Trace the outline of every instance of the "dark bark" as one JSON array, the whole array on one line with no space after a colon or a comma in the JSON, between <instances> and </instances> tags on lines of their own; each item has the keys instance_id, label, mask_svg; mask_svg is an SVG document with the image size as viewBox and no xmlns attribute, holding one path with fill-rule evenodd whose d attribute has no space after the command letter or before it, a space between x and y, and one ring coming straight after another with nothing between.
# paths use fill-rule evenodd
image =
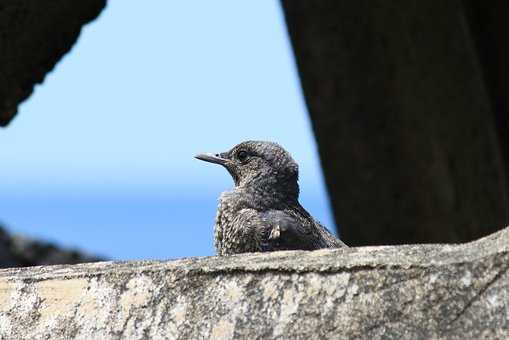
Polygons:
<instances>
[{"instance_id":1,"label":"dark bark","mask_svg":"<svg viewBox=\"0 0 509 340\"><path fill-rule=\"evenodd\" d=\"M336 219L345 242L350 245L469 241L492 232L509 223L507 185L493 110L469 24L469 17L462 1L372 0L346 1L326 1L282 0L283 6L318 147Z\"/></svg>"},{"instance_id":2,"label":"dark bark","mask_svg":"<svg viewBox=\"0 0 509 340\"><path fill-rule=\"evenodd\" d=\"M51 70L64 54L68 52L78 37L82 26L97 17L106 4L106 0L0 0L0 126L5 126L16 114L18 104L27 98L32 92L34 85L42 82L46 74Z\"/></svg>"}]
</instances>

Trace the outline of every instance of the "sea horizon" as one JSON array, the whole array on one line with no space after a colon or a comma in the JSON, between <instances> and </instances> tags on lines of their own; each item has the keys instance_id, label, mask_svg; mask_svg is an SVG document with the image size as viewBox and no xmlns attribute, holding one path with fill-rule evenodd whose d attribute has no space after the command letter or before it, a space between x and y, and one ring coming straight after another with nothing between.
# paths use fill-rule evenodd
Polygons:
<instances>
[{"instance_id":1,"label":"sea horizon","mask_svg":"<svg viewBox=\"0 0 509 340\"><path fill-rule=\"evenodd\" d=\"M211 187L196 187L185 190L179 185L172 189L168 187L140 186L114 189L107 187L82 187L78 186L48 190L42 187L18 188L11 186L0 193L0 223L11 233L38 240L50 242L60 247L74 249L113 260L170 259L199 256L214 256L213 239L213 225L220 192L229 188L218 189L222 183L216 183ZM303 206L318 220L334 233L336 233L328 202L321 191L310 186L301 192L300 200Z\"/></svg>"}]
</instances>

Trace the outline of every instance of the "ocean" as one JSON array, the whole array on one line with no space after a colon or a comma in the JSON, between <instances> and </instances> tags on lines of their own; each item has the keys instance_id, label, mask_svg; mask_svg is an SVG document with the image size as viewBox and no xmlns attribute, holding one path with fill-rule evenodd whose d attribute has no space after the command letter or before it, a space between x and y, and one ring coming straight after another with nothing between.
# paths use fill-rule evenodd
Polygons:
<instances>
[{"instance_id":1,"label":"ocean","mask_svg":"<svg viewBox=\"0 0 509 340\"><path fill-rule=\"evenodd\" d=\"M22 191L11 190L0 192L0 222L11 232L33 238L52 242L60 246L79 249L88 253L115 260L144 259L172 259L185 257L213 255L213 225L219 192L215 190L193 190L185 194L163 190L142 191L136 190L111 191L98 188L88 189L73 189L54 191ZM333 232L334 228L327 200L322 193L312 192L301 196L301 202L305 208Z\"/></svg>"}]
</instances>

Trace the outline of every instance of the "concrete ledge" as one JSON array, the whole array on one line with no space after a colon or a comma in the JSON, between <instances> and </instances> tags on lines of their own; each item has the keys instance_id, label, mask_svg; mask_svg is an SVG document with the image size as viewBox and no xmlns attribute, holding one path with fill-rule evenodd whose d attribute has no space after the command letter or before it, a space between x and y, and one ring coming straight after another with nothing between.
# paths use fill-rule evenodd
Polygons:
<instances>
[{"instance_id":1,"label":"concrete ledge","mask_svg":"<svg viewBox=\"0 0 509 340\"><path fill-rule=\"evenodd\" d=\"M180 339L287 338L297 339L330 338L399 338L442 337L462 339L471 338L509 338L509 228L478 241L461 245L429 245L373 247L303 252L279 252L264 254L251 254L228 257L191 258L174 261L112 262L0 270L0 338L79 338Z\"/></svg>"}]
</instances>

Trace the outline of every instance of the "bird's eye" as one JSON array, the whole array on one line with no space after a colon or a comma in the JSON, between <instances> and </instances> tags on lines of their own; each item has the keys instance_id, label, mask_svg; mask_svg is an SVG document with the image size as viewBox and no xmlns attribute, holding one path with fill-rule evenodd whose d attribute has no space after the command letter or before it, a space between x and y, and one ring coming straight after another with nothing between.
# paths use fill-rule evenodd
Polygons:
<instances>
[{"instance_id":1,"label":"bird's eye","mask_svg":"<svg viewBox=\"0 0 509 340\"><path fill-rule=\"evenodd\" d=\"M242 150L237 153L237 159L241 162L245 162L248 158L248 153L246 151Z\"/></svg>"}]
</instances>

